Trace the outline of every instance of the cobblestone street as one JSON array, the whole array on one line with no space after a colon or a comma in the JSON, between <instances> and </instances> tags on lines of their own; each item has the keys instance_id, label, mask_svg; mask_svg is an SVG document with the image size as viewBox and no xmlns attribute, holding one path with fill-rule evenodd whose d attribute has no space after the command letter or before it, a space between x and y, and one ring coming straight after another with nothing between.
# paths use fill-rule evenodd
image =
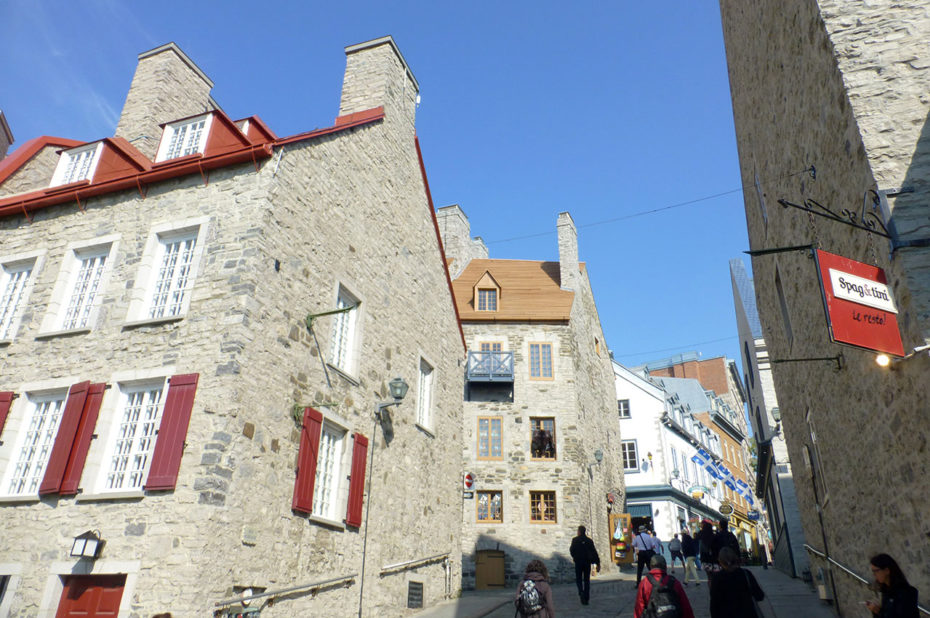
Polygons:
<instances>
[{"instance_id":1,"label":"cobblestone street","mask_svg":"<svg viewBox=\"0 0 930 618\"><path fill-rule=\"evenodd\" d=\"M635 593L635 572L627 570L597 577L592 583L591 603L587 606L581 606L574 584L558 584L553 587L557 616L581 616L593 618L632 618ZM768 618L830 618L835 615L830 606L823 603L809 586L799 579L793 579L774 569L765 570L757 567L750 568L767 595L763 608ZM460 599L431 609L416 615L425 618L513 618L512 591L466 591ZM710 618L708 586L703 582L700 586L690 585L685 588L697 618ZM676 569L674 576L682 577L682 569Z\"/></svg>"}]
</instances>

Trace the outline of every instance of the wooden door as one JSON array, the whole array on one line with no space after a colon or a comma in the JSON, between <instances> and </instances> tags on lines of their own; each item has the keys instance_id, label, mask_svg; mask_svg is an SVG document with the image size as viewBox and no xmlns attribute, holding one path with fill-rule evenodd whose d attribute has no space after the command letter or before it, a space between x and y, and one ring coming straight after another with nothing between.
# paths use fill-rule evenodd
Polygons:
<instances>
[{"instance_id":1,"label":"wooden door","mask_svg":"<svg viewBox=\"0 0 930 618\"><path fill-rule=\"evenodd\" d=\"M480 590L487 589L497 589L505 587L505 575L504 552L497 550L478 550L476 561L476 589Z\"/></svg>"},{"instance_id":2,"label":"wooden door","mask_svg":"<svg viewBox=\"0 0 930 618\"><path fill-rule=\"evenodd\" d=\"M93 617L102 618L117 617L119 611L120 603L126 578L125 574L119 575L90 575L66 576L64 580L64 586L56 618L88 618Z\"/></svg>"}]
</instances>

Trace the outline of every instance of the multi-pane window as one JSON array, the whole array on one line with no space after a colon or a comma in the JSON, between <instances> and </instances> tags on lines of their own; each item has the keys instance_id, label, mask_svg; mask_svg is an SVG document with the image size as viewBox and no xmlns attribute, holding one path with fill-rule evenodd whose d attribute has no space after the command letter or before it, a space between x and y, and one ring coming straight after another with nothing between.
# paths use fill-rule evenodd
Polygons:
<instances>
[{"instance_id":1,"label":"multi-pane window","mask_svg":"<svg viewBox=\"0 0 930 618\"><path fill-rule=\"evenodd\" d=\"M530 522L553 523L557 522L556 503L556 496L555 491L530 491Z\"/></svg>"},{"instance_id":2,"label":"multi-pane window","mask_svg":"<svg viewBox=\"0 0 930 618\"><path fill-rule=\"evenodd\" d=\"M535 459L556 459L556 445L555 422L555 418L531 418L531 457Z\"/></svg>"},{"instance_id":3,"label":"multi-pane window","mask_svg":"<svg viewBox=\"0 0 930 618\"><path fill-rule=\"evenodd\" d=\"M497 289L478 289L478 311L497 311Z\"/></svg>"},{"instance_id":4,"label":"multi-pane window","mask_svg":"<svg viewBox=\"0 0 930 618\"><path fill-rule=\"evenodd\" d=\"M624 471L634 471L638 470L638 465L637 446L635 440L630 440L626 441L622 441L621 446L623 465Z\"/></svg>"},{"instance_id":5,"label":"multi-pane window","mask_svg":"<svg viewBox=\"0 0 930 618\"><path fill-rule=\"evenodd\" d=\"M63 316L62 329L67 330L71 329L86 328L105 268L109 247L104 247L85 252L75 253L79 265L69 286L70 292L68 303Z\"/></svg>"},{"instance_id":6,"label":"multi-pane window","mask_svg":"<svg viewBox=\"0 0 930 618\"><path fill-rule=\"evenodd\" d=\"M343 370L349 370L354 343L358 310L358 300L351 295L347 290L340 286L337 299L337 309L350 309L335 315L335 320L331 343L331 364Z\"/></svg>"},{"instance_id":7,"label":"multi-pane window","mask_svg":"<svg viewBox=\"0 0 930 618\"><path fill-rule=\"evenodd\" d=\"M212 115L206 115L172 124L166 126L160 148L156 160L162 161L197 153L203 152Z\"/></svg>"},{"instance_id":8,"label":"multi-pane window","mask_svg":"<svg viewBox=\"0 0 930 618\"><path fill-rule=\"evenodd\" d=\"M66 151L61 153L60 158L52 179L51 186L58 186L91 179L98 159L100 142Z\"/></svg>"},{"instance_id":9,"label":"multi-pane window","mask_svg":"<svg viewBox=\"0 0 930 618\"><path fill-rule=\"evenodd\" d=\"M529 343L530 377L538 379L551 379L553 374L552 371L552 345L548 343Z\"/></svg>"},{"instance_id":10,"label":"multi-pane window","mask_svg":"<svg viewBox=\"0 0 930 618\"><path fill-rule=\"evenodd\" d=\"M163 409L163 383L123 387L120 408L117 414L118 422L110 452L105 460L104 491L134 490L142 488L145 481L154 447Z\"/></svg>"},{"instance_id":11,"label":"multi-pane window","mask_svg":"<svg viewBox=\"0 0 930 618\"><path fill-rule=\"evenodd\" d=\"M180 315L184 309L184 302L188 295L193 284L192 271L197 240L197 228L181 233L159 236L159 247L155 262L156 276L149 306L148 318L156 318Z\"/></svg>"},{"instance_id":12,"label":"multi-pane window","mask_svg":"<svg viewBox=\"0 0 930 618\"><path fill-rule=\"evenodd\" d=\"M477 491L477 521L480 523L502 523L502 491Z\"/></svg>"},{"instance_id":13,"label":"multi-pane window","mask_svg":"<svg viewBox=\"0 0 930 618\"><path fill-rule=\"evenodd\" d=\"M345 431L325 421L321 432L314 487L312 514L327 519L334 520L338 519L337 508L339 502L340 470L342 459Z\"/></svg>"},{"instance_id":14,"label":"multi-pane window","mask_svg":"<svg viewBox=\"0 0 930 618\"><path fill-rule=\"evenodd\" d=\"M480 342L480 351L485 352L502 352L502 342Z\"/></svg>"},{"instance_id":15,"label":"multi-pane window","mask_svg":"<svg viewBox=\"0 0 930 618\"><path fill-rule=\"evenodd\" d=\"M25 299L26 291L33 269L34 261L16 263L14 264L3 264L0 268L0 340L11 339L14 335L14 331L18 318L22 311Z\"/></svg>"},{"instance_id":16,"label":"multi-pane window","mask_svg":"<svg viewBox=\"0 0 930 618\"><path fill-rule=\"evenodd\" d=\"M618 400L618 406L619 418L623 419L627 419L631 418L630 407L630 403L629 399Z\"/></svg>"},{"instance_id":17,"label":"multi-pane window","mask_svg":"<svg viewBox=\"0 0 930 618\"><path fill-rule=\"evenodd\" d=\"M431 415L434 370L431 365L421 358L420 361L420 369L417 404L417 422L421 427L430 428L432 420Z\"/></svg>"},{"instance_id":18,"label":"multi-pane window","mask_svg":"<svg viewBox=\"0 0 930 618\"><path fill-rule=\"evenodd\" d=\"M478 417L478 459L502 459L502 417Z\"/></svg>"},{"instance_id":19,"label":"multi-pane window","mask_svg":"<svg viewBox=\"0 0 930 618\"><path fill-rule=\"evenodd\" d=\"M16 442L3 486L4 493L11 496L20 496L37 495L54 442L60 422L65 400L65 393L31 398L29 409Z\"/></svg>"},{"instance_id":20,"label":"multi-pane window","mask_svg":"<svg viewBox=\"0 0 930 618\"><path fill-rule=\"evenodd\" d=\"M686 481L690 481L691 477L689 473L688 459L685 453L681 453L681 462L682 476Z\"/></svg>"}]
</instances>

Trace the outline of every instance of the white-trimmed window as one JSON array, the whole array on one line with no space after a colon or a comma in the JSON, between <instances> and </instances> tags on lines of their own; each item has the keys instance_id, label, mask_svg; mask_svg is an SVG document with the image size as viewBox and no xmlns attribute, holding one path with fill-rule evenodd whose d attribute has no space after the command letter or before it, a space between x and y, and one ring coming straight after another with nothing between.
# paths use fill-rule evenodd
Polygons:
<instances>
[{"instance_id":1,"label":"white-trimmed window","mask_svg":"<svg viewBox=\"0 0 930 618\"><path fill-rule=\"evenodd\" d=\"M120 397L101 467L98 493L142 490L147 476L164 406L164 378L139 383L119 384Z\"/></svg>"},{"instance_id":2,"label":"white-trimmed window","mask_svg":"<svg viewBox=\"0 0 930 618\"><path fill-rule=\"evenodd\" d=\"M635 440L626 440L621 442L621 449L624 471L634 472L638 470L638 464L637 445Z\"/></svg>"},{"instance_id":3,"label":"white-trimmed window","mask_svg":"<svg viewBox=\"0 0 930 618\"><path fill-rule=\"evenodd\" d=\"M92 180L103 146L103 142L97 142L92 144L79 147L61 152L59 160L50 185L52 187L69 184L83 180Z\"/></svg>"},{"instance_id":4,"label":"white-trimmed window","mask_svg":"<svg viewBox=\"0 0 930 618\"><path fill-rule=\"evenodd\" d=\"M342 506L341 482L345 475L342 469L343 461L343 454L345 450L346 430L328 420L324 420L320 438L313 498L312 515L334 521L341 518L339 511Z\"/></svg>"},{"instance_id":5,"label":"white-trimmed window","mask_svg":"<svg viewBox=\"0 0 930 618\"><path fill-rule=\"evenodd\" d=\"M416 423L425 429L432 429L432 399L434 368L428 362L421 358L420 360Z\"/></svg>"},{"instance_id":6,"label":"white-trimmed window","mask_svg":"<svg viewBox=\"0 0 930 618\"><path fill-rule=\"evenodd\" d=\"M99 239L81 244L70 246L62 262L60 274L53 290L47 313L41 325L40 334L84 329L92 327L96 313L100 305L100 298L108 270L110 256L117 236L112 236L103 242Z\"/></svg>"},{"instance_id":7,"label":"white-trimmed window","mask_svg":"<svg viewBox=\"0 0 930 618\"><path fill-rule=\"evenodd\" d=\"M9 340L14 338L27 298L32 286L32 275L36 265L37 257L19 259L13 258L5 262L0 262L0 341Z\"/></svg>"},{"instance_id":8,"label":"white-trimmed window","mask_svg":"<svg viewBox=\"0 0 930 618\"><path fill-rule=\"evenodd\" d=\"M13 497L26 496L37 496L49 459L64 409L67 390L27 396L28 400L26 413L16 437L0 488L2 495Z\"/></svg>"},{"instance_id":9,"label":"white-trimmed window","mask_svg":"<svg viewBox=\"0 0 930 618\"><path fill-rule=\"evenodd\" d=\"M350 372L354 361L354 351L358 311L357 307L360 301L340 284L337 297L336 309L350 309L335 315L335 319L331 342L331 364L343 371Z\"/></svg>"},{"instance_id":10,"label":"white-trimmed window","mask_svg":"<svg viewBox=\"0 0 930 618\"><path fill-rule=\"evenodd\" d=\"M620 419L631 419L630 404L630 399L622 399L618 401L618 411Z\"/></svg>"},{"instance_id":11,"label":"white-trimmed window","mask_svg":"<svg viewBox=\"0 0 930 618\"><path fill-rule=\"evenodd\" d=\"M183 120L165 125L162 137L156 158L156 163L184 156L203 152L213 117L213 114L205 114L197 117Z\"/></svg>"},{"instance_id":12,"label":"white-trimmed window","mask_svg":"<svg viewBox=\"0 0 930 618\"><path fill-rule=\"evenodd\" d=\"M191 299L191 293L197 276L198 266L204 251L203 242L206 233L207 221L206 217L178 224L163 224L155 227L147 242L130 304L129 322L181 318L187 313Z\"/></svg>"}]
</instances>

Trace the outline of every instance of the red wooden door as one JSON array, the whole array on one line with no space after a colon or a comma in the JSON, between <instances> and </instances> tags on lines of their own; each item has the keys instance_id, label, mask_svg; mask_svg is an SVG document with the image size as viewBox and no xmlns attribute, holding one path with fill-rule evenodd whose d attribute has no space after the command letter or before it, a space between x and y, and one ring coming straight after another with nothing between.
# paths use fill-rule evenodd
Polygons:
<instances>
[{"instance_id":1,"label":"red wooden door","mask_svg":"<svg viewBox=\"0 0 930 618\"><path fill-rule=\"evenodd\" d=\"M74 576L66 576L64 586L56 618L89 617L117 617L126 577L123 573L122 575Z\"/></svg>"}]
</instances>

